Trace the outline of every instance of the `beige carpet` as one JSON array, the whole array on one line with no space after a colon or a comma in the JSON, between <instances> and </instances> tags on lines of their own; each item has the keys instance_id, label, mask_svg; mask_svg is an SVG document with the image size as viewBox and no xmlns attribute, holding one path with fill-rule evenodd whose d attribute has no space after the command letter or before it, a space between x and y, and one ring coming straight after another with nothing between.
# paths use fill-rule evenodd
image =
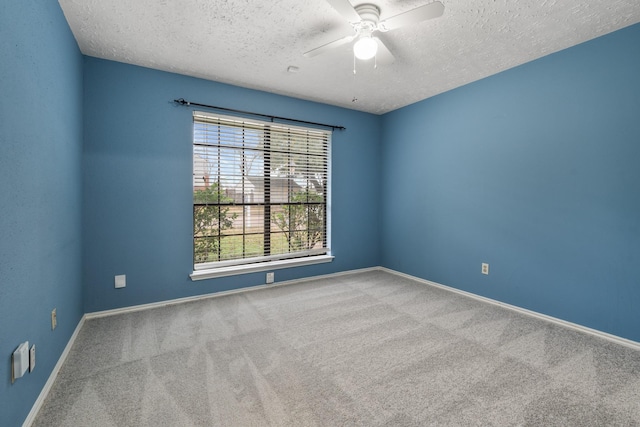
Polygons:
<instances>
[{"instance_id":1,"label":"beige carpet","mask_svg":"<svg viewBox=\"0 0 640 427\"><path fill-rule=\"evenodd\" d=\"M192 302L87 321L36 420L35 426L469 426L623 426L640 425L640 352L505 309L381 271L371 271Z\"/></svg>"}]
</instances>

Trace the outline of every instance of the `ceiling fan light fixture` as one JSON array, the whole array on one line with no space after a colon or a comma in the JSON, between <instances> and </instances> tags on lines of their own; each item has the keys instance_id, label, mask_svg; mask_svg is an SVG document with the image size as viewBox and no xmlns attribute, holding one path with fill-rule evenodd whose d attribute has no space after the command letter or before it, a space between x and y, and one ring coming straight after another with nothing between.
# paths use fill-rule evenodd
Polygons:
<instances>
[{"instance_id":1,"label":"ceiling fan light fixture","mask_svg":"<svg viewBox=\"0 0 640 427\"><path fill-rule=\"evenodd\" d=\"M370 35L360 37L358 41L355 43L353 48L355 57L361 60L367 60L372 58L376 55L378 47L377 43Z\"/></svg>"}]
</instances>

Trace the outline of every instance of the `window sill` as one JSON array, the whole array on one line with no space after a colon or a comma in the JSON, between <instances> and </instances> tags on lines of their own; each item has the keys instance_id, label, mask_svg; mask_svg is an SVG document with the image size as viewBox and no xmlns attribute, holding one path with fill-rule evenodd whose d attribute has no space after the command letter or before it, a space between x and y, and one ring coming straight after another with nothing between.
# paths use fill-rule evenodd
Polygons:
<instances>
[{"instance_id":1,"label":"window sill","mask_svg":"<svg viewBox=\"0 0 640 427\"><path fill-rule=\"evenodd\" d=\"M259 263L213 268L206 270L198 270L190 274L191 281L195 281L221 277L244 274L279 269L303 266L324 263L333 262L334 256L330 255L320 255L310 257L289 259Z\"/></svg>"}]
</instances>

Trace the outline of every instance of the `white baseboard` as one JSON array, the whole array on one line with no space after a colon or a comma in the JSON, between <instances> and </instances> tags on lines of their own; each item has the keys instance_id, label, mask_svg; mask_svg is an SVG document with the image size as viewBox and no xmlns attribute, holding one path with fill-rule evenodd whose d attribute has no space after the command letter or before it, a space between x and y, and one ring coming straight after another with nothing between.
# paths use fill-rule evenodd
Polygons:
<instances>
[{"instance_id":1,"label":"white baseboard","mask_svg":"<svg viewBox=\"0 0 640 427\"><path fill-rule=\"evenodd\" d=\"M23 424L23 427L30 427L35 420L38 413L50 391L74 343L78 335L84 324L86 316L83 316L79 322L56 364L50 374L48 379L35 402Z\"/></svg>"},{"instance_id":2,"label":"white baseboard","mask_svg":"<svg viewBox=\"0 0 640 427\"><path fill-rule=\"evenodd\" d=\"M634 341L601 331L550 316L502 302L444 285L383 267L377 269L399 276L420 282L427 285L432 286L472 298L477 300L495 305L543 320L557 324L561 326L592 335L602 339L640 351L640 342Z\"/></svg>"},{"instance_id":3,"label":"white baseboard","mask_svg":"<svg viewBox=\"0 0 640 427\"><path fill-rule=\"evenodd\" d=\"M325 278L332 278L364 272L377 270L381 267L370 267L361 269L351 270L323 275L314 276L262 285L250 286L231 290L205 294L175 299L167 300L151 303L95 312L88 313L84 314L87 319L91 319L139 311L195 301L254 291L283 286L287 286Z\"/></svg>"}]
</instances>

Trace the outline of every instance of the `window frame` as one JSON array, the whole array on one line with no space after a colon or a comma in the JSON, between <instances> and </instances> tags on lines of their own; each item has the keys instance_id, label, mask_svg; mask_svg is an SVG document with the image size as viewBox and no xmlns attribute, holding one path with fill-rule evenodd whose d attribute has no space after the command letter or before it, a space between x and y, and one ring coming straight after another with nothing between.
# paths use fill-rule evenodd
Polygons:
<instances>
[{"instance_id":1,"label":"window frame","mask_svg":"<svg viewBox=\"0 0 640 427\"><path fill-rule=\"evenodd\" d=\"M266 128L273 127L280 129L287 128L291 130L314 131L326 132L326 182L324 190L325 195L324 212L325 244L322 248L318 248L280 254L196 263L194 235L192 235L192 250L193 272L189 275L192 280L198 280L286 268L332 262L334 258L331 250L331 148L332 132L307 125L303 126L269 122L241 117L198 111L193 111L192 122L192 173L195 178L195 167L196 125L204 121L197 121L197 116L207 117L225 121L227 120L243 124L237 127L244 129L248 127L255 130L255 124ZM192 182L192 191L196 191L195 179ZM270 206L277 206L281 203L273 202ZM231 206L242 206L245 204L234 204ZM192 206L196 206L195 200L192 200ZM265 204L269 203L266 197ZM271 147L269 153L273 152ZM192 223L192 233L194 228Z\"/></svg>"}]
</instances>

